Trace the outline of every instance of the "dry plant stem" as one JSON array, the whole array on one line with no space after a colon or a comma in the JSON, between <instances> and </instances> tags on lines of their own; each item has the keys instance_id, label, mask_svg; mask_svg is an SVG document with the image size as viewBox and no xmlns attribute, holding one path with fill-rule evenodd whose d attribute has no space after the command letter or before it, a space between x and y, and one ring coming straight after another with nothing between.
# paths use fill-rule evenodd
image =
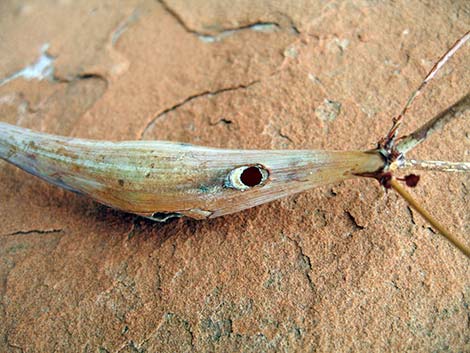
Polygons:
<instances>
[{"instance_id":1,"label":"dry plant stem","mask_svg":"<svg viewBox=\"0 0 470 353\"><path fill-rule=\"evenodd\" d=\"M0 122L0 157L26 171L62 188L87 195L102 203L112 207L160 221L164 221L170 217L186 216L198 219L212 218L239 211L289 195L304 191L325 184L337 182L364 174L373 174L384 167L384 160L378 151L343 151L269 150L234 150L214 148L164 141L123 141L117 142L89 140L64 137L41 133Z\"/></svg>"},{"instance_id":2,"label":"dry plant stem","mask_svg":"<svg viewBox=\"0 0 470 353\"><path fill-rule=\"evenodd\" d=\"M470 259L470 248L464 244L458 239L453 235L431 216L420 204L415 201L412 197L400 184L395 178L391 178L390 183L391 187L406 200L411 207L415 210L428 222L446 238L450 242L455 246L462 252Z\"/></svg>"},{"instance_id":3,"label":"dry plant stem","mask_svg":"<svg viewBox=\"0 0 470 353\"><path fill-rule=\"evenodd\" d=\"M460 162L438 161L416 160L405 160L403 168L411 168L415 169L436 171L447 172L470 172L470 162Z\"/></svg>"},{"instance_id":4,"label":"dry plant stem","mask_svg":"<svg viewBox=\"0 0 470 353\"><path fill-rule=\"evenodd\" d=\"M435 77L438 72L445 64L470 38L470 31L468 31L458 40L454 44L438 61L432 68L428 73L425 78L417 89L412 93L400 114L394 119L392 128L389 131L385 140L385 147L389 148L393 145L395 140L397 136L398 130L405 115L408 110L411 106L415 99L420 95L422 91L431 80Z\"/></svg>"},{"instance_id":5,"label":"dry plant stem","mask_svg":"<svg viewBox=\"0 0 470 353\"><path fill-rule=\"evenodd\" d=\"M457 102L430 120L412 133L400 139L396 147L397 151L403 154L411 150L419 144L427 139L433 133L442 129L446 124L459 117L465 112L470 110L470 93L468 93Z\"/></svg>"}]
</instances>

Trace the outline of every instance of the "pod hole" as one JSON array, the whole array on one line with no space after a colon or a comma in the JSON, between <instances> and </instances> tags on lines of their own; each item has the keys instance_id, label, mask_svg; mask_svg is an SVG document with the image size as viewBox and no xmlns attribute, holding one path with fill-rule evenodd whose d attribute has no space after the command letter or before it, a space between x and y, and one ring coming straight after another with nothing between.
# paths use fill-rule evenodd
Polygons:
<instances>
[{"instance_id":1,"label":"pod hole","mask_svg":"<svg viewBox=\"0 0 470 353\"><path fill-rule=\"evenodd\" d=\"M253 187L259 185L263 179L263 175L258 167L253 166L245 169L242 173L240 177L241 182L245 185L249 187Z\"/></svg>"}]
</instances>

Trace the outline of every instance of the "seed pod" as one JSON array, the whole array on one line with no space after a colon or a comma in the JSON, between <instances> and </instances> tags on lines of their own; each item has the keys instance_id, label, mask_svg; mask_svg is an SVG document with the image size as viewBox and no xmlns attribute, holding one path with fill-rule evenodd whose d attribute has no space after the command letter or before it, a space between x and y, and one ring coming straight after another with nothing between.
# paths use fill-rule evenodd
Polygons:
<instances>
[{"instance_id":1,"label":"seed pod","mask_svg":"<svg viewBox=\"0 0 470 353\"><path fill-rule=\"evenodd\" d=\"M128 141L120 142L98 141L63 137L40 133L0 122L0 157L30 173L60 187L83 194L111 207L157 220L165 220L171 217L187 216L198 219L211 218L236 212L321 185L338 182L358 175L374 173L384 167L384 161L378 151L359 152L288 150L233 150L204 147L181 143L157 141Z\"/></svg>"}]
</instances>

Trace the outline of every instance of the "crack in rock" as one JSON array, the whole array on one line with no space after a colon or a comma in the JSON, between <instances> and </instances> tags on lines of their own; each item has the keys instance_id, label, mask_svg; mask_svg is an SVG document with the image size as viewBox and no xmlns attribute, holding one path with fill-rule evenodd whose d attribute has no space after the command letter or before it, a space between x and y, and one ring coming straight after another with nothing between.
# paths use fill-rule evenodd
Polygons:
<instances>
[{"instance_id":1,"label":"crack in rock","mask_svg":"<svg viewBox=\"0 0 470 353\"><path fill-rule=\"evenodd\" d=\"M282 133L281 129L278 130L278 135L282 138L288 140L290 143L294 144L294 141L286 134Z\"/></svg>"},{"instance_id":2,"label":"crack in rock","mask_svg":"<svg viewBox=\"0 0 470 353\"><path fill-rule=\"evenodd\" d=\"M294 35L295 34L297 36L301 34L301 32L295 23L295 22L291 16L286 13L282 12L281 15L285 17L287 20L290 28Z\"/></svg>"},{"instance_id":3,"label":"crack in rock","mask_svg":"<svg viewBox=\"0 0 470 353\"><path fill-rule=\"evenodd\" d=\"M21 235L40 234L48 234L64 232L62 228L58 228L56 229L47 229L43 230L39 229L25 230L21 230L10 233L4 234L1 236L12 236Z\"/></svg>"},{"instance_id":4,"label":"crack in rock","mask_svg":"<svg viewBox=\"0 0 470 353\"><path fill-rule=\"evenodd\" d=\"M361 230L365 229L365 226L359 224L356 219L350 211L347 211L345 212L348 218L352 223L356 231L357 230Z\"/></svg>"},{"instance_id":5,"label":"crack in rock","mask_svg":"<svg viewBox=\"0 0 470 353\"><path fill-rule=\"evenodd\" d=\"M245 85L241 84L236 86L223 88L213 91L206 91L192 95L177 103L170 107L165 109L159 113L153 118L149 121L141 133L139 139L143 139L148 130L152 128L155 124L158 119L163 116L170 112L175 110L188 103L196 99L208 96L212 97L225 92L234 91L240 89L246 89L261 81L255 80Z\"/></svg>"},{"instance_id":6,"label":"crack in rock","mask_svg":"<svg viewBox=\"0 0 470 353\"><path fill-rule=\"evenodd\" d=\"M54 66L53 66L55 58L48 53L49 44L47 43L41 47L40 54L39 58L33 64L29 65L22 69L0 80L0 86L18 78L23 78L26 80L31 80L35 79L39 80L48 79L52 81L54 72Z\"/></svg>"},{"instance_id":7,"label":"crack in rock","mask_svg":"<svg viewBox=\"0 0 470 353\"><path fill-rule=\"evenodd\" d=\"M411 222L414 225L416 225L416 222L415 222L413 210L408 206L406 206L407 208L407 210L410 216Z\"/></svg>"},{"instance_id":8,"label":"crack in rock","mask_svg":"<svg viewBox=\"0 0 470 353\"><path fill-rule=\"evenodd\" d=\"M279 29L280 25L274 22L260 22L262 21L237 27L236 28L224 29L215 35L195 33L201 41L207 43L211 43L220 41L227 37L232 35L240 31L249 30L260 32L273 32Z\"/></svg>"},{"instance_id":9,"label":"crack in rock","mask_svg":"<svg viewBox=\"0 0 470 353\"><path fill-rule=\"evenodd\" d=\"M211 126L215 126L221 124L226 125L230 125L234 122L232 120L225 118L222 117L215 122L209 122L210 127Z\"/></svg>"},{"instance_id":10,"label":"crack in rock","mask_svg":"<svg viewBox=\"0 0 470 353\"><path fill-rule=\"evenodd\" d=\"M49 44L47 43L41 47L41 54L37 61L30 65L0 80L0 86L5 84L18 78L22 78L26 80L42 80L46 79L52 82L59 83L70 83L77 80L98 79L103 81L107 84L107 79L102 75L95 73L84 73L78 74L70 78L65 78L55 75L55 70L54 65L55 57L51 56L47 51L49 48Z\"/></svg>"},{"instance_id":11,"label":"crack in rock","mask_svg":"<svg viewBox=\"0 0 470 353\"><path fill-rule=\"evenodd\" d=\"M95 73L81 73L83 74L78 74L70 78L61 77L56 75L53 75L51 81L55 82L56 83L66 83L66 84L82 80L90 80L94 79L102 81L106 84L106 88L108 85L108 81L103 75Z\"/></svg>"},{"instance_id":12,"label":"crack in rock","mask_svg":"<svg viewBox=\"0 0 470 353\"><path fill-rule=\"evenodd\" d=\"M114 31L112 34L111 39L111 45L114 46L117 42L123 33L126 32L130 25L131 25L136 22L139 18L141 14L140 9L136 8L132 12L127 18L122 21Z\"/></svg>"},{"instance_id":13,"label":"crack in rock","mask_svg":"<svg viewBox=\"0 0 470 353\"><path fill-rule=\"evenodd\" d=\"M315 293L315 285L310 275L310 272L313 271L312 263L310 257L304 253L303 249L299 242L297 240L286 235L286 238L292 243L293 243L298 252L300 257L305 264L307 265L307 268L304 268L304 273L307 279L309 286L313 293Z\"/></svg>"},{"instance_id":14,"label":"crack in rock","mask_svg":"<svg viewBox=\"0 0 470 353\"><path fill-rule=\"evenodd\" d=\"M280 29L281 27L279 23L266 21L259 21L252 23L247 24L236 27L228 28L223 28L214 35L208 32L204 32L195 30L188 26L181 16L173 9L163 0L158 0L166 12L170 14L185 30L186 32L191 33L195 35L202 41L208 43L219 41L226 37L234 34L240 31L249 30L264 32L273 32ZM295 25L291 22L290 26L294 34L300 33Z\"/></svg>"}]
</instances>

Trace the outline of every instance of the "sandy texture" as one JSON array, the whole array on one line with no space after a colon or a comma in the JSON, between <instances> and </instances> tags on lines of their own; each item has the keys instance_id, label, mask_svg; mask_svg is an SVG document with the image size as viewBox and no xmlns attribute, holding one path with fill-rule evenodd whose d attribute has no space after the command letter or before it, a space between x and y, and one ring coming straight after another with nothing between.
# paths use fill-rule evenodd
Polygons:
<instances>
[{"instance_id":1,"label":"sandy texture","mask_svg":"<svg viewBox=\"0 0 470 353\"><path fill-rule=\"evenodd\" d=\"M0 352L376 352L395 351L426 352L470 352L470 262L437 235L393 193L386 194L373 180L357 180L314 190L241 213L209 221L178 220L163 225L112 210L81 197L50 186L1 161L0 166ZM0 120L62 135L109 139L164 139L231 148L266 148L371 149L391 125L391 119L436 60L470 25L469 1L317 1L181 0L112 2L51 0L32 3L9 0L0 2ZM421 173L422 181L413 192L442 221L459 234L470 234L470 176ZM468 44L417 102L403 129L413 129L468 92L470 48ZM468 115L412 152L414 157L470 161L470 129ZM33 79L39 61L44 64Z\"/></svg>"}]
</instances>

